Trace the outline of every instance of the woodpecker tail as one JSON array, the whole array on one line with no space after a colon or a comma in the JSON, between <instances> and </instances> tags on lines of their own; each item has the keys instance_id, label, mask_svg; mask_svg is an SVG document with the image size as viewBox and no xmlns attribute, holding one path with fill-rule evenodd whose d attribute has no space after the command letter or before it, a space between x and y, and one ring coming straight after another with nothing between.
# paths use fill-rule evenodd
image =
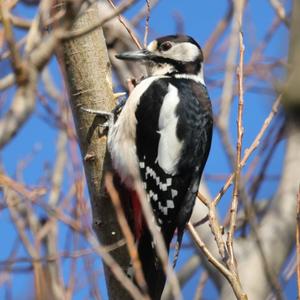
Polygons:
<instances>
[{"instance_id":1,"label":"woodpecker tail","mask_svg":"<svg viewBox=\"0 0 300 300\"><path fill-rule=\"evenodd\" d=\"M177 239L175 247L175 251L173 260L173 264L172 264L174 269L175 269L178 258L182 243L182 240L184 232L184 228L179 228L181 229L177 229Z\"/></svg>"},{"instance_id":2,"label":"woodpecker tail","mask_svg":"<svg viewBox=\"0 0 300 300\"><path fill-rule=\"evenodd\" d=\"M143 271L148 287L149 294L152 300L160 300L164 287L166 281L166 277L160 260L156 253L153 242L151 234L148 229L145 229L139 241L138 246L138 251L140 260L142 264ZM169 245L166 246L169 247Z\"/></svg>"}]
</instances>

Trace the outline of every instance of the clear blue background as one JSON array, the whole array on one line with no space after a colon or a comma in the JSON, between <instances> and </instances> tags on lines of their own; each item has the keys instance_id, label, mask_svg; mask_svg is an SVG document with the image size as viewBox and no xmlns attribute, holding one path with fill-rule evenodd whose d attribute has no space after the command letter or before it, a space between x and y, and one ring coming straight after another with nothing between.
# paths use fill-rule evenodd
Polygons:
<instances>
[{"instance_id":1,"label":"clear blue background","mask_svg":"<svg viewBox=\"0 0 300 300\"><path fill-rule=\"evenodd\" d=\"M23 173L23 179L27 186L35 186L39 184L39 179L45 171L45 161L51 166L55 155L55 146L57 135L56 129L47 122L47 113L41 105L37 103L36 112L23 127L18 134L5 148L1 155L3 167L10 176L15 177L18 166L18 162L35 151L34 159L29 162ZM204 1L161 0L159 4L152 9L150 20L150 40L159 36L176 33L177 29L175 18L182 20L185 33L195 38L203 46L214 30L216 25L226 12L227 2L218 0ZM273 21L275 14L268 1L255 0L248 2L244 17L245 64L250 59L252 52L258 45ZM246 91L244 121L245 130L244 139L244 147L250 146L268 113L275 98L275 94L260 94ZM212 100L215 113L219 110L218 106L222 88L210 87L210 82L217 80L222 80L226 52L212 56L210 61L205 65L207 86ZM205 174L228 174L231 170L219 139L219 134L215 131L210 157L205 170ZM2 239L0 250L0 261L5 260L11 251L16 237L15 229L11 225L7 210L1 210L0 215L0 235ZM281 24L278 30L264 52L265 56L271 59L278 57L286 57L288 49L288 30ZM14 273L13 282L12 299L24 299L24 295L29 294L25 299L30 299L29 291L33 284L32 278L25 273ZM267 173L280 176L284 151L284 140L277 147ZM278 181L270 180L265 182L257 197L262 198L271 197L276 190ZM36 13L36 8L20 5L15 9L14 14L31 19ZM192 299L200 275L199 271L184 289L185 299ZM295 275L285 287L287 299L296 299L296 286ZM89 293L83 279L83 284L78 286L79 291L75 299L89 299ZM236 134L235 124L237 105L235 98L231 119L231 134L234 141ZM216 299L217 295L210 281L204 291L205 299ZM222 186L223 181L215 181L207 180L212 195L215 195ZM224 215L229 203L231 194L229 190L220 204L220 214ZM181 253L177 269L193 254L193 250L186 250ZM92 266L96 273L102 273L102 267L97 257L91 256ZM136 5L125 14L129 18L135 15L144 4L143 0ZM65 235L69 230L61 224L60 231L60 245L62 250L65 242ZM9 64L0 61L0 73L1 77L9 72ZM68 278L71 260L67 259L63 267L64 277ZM58 73L58 69L55 59L51 60L51 70L53 74ZM80 275L84 268L83 264L79 263L77 268L78 276L78 282L81 283ZM103 294L105 296L104 277L100 275L99 280ZM258 82L257 86L272 88L272 84L268 82ZM8 289L0 288L0 299L5 299ZM15 89L11 89L4 93L11 99ZM282 77L282 71L278 70L274 75L277 79ZM20 38L25 33L18 29L15 34ZM24 248L17 251L19 256L25 256ZM143 21L142 21L140 36L143 41ZM57 86L61 88L63 83L56 79ZM66 188L69 183L67 177L64 182ZM220 71L215 71L216 60ZM286 6L288 12L291 4L287 2ZM81 248L87 245L81 241ZM2 112L9 106L7 102Z\"/></svg>"}]
</instances>

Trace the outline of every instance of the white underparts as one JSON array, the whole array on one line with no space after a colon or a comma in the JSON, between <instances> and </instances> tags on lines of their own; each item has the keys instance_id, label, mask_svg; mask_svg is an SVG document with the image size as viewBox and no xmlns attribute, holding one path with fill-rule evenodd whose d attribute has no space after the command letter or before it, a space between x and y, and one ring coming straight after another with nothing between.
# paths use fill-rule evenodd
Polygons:
<instances>
[{"instance_id":1,"label":"white underparts","mask_svg":"<svg viewBox=\"0 0 300 300\"><path fill-rule=\"evenodd\" d=\"M111 134L108 138L108 147L111 154L114 169L118 171L118 174L123 182L130 188L133 187L134 182L133 181L140 178L140 174L137 154L136 151L136 126L137 122L135 112L141 96L145 91L155 80L159 79L159 77L150 77L145 79L134 88L127 101L118 119L114 125Z\"/></svg>"},{"instance_id":2,"label":"white underparts","mask_svg":"<svg viewBox=\"0 0 300 300\"><path fill-rule=\"evenodd\" d=\"M157 64L151 65L149 66L150 72L153 76L159 76L171 73L175 71L175 69L173 65L166 63L160 63L162 64Z\"/></svg>"},{"instance_id":3,"label":"white underparts","mask_svg":"<svg viewBox=\"0 0 300 300\"><path fill-rule=\"evenodd\" d=\"M180 157L182 146L182 142L178 138L176 132L177 125L178 121L178 117L176 114L176 109L180 100L177 88L170 83L168 87L168 92L164 98L159 117L159 130L160 138L158 148L158 152L157 161L159 165L165 172L165 173L173 175L176 174L176 166Z\"/></svg>"},{"instance_id":4,"label":"white underparts","mask_svg":"<svg viewBox=\"0 0 300 300\"><path fill-rule=\"evenodd\" d=\"M133 179L141 178L139 168L144 168L146 167L144 162L139 163L136 151L136 128L137 122L135 114L141 96L150 85L156 80L163 78L169 78L169 76L152 76L141 81L134 89L130 95L118 119L114 125L108 140L108 147L111 154L114 169L117 170L122 181L130 188L133 186ZM165 96L161 108L159 118L159 130L160 138L158 148L158 155L156 161L165 172L172 175L176 174L176 167L180 157L182 147L182 143L178 138L176 132L178 117L176 114L176 109L179 102L180 101L177 88L169 83L168 92ZM176 74L175 77L189 79L204 84L203 73L203 67L202 65L200 73L196 75L186 74ZM161 189L165 188L163 183Z\"/></svg>"}]
</instances>

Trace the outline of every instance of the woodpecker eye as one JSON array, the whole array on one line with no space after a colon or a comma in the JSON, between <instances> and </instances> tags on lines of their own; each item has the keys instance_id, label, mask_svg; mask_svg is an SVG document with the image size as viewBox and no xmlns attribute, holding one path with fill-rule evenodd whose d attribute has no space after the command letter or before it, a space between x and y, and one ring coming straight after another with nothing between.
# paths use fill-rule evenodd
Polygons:
<instances>
[{"instance_id":1,"label":"woodpecker eye","mask_svg":"<svg viewBox=\"0 0 300 300\"><path fill-rule=\"evenodd\" d=\"M160 45L160 49L161 51L165 51L169 50L172 46L172 43L167 41L168 42L165 42Z\"/></svg>"}]
</instances>

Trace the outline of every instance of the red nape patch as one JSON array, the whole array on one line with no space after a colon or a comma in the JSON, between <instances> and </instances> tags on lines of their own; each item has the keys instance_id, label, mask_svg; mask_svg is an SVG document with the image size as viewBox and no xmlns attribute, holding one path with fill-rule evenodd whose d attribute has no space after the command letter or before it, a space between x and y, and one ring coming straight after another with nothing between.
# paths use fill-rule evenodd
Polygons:
<instances>
[{"instance_id":1,"label":"red nape patch","mask_svg":"<svg viewBox=\"0 0 300 300\"><path fill-rule=\"evenodd\" d=\"M136 191L132 190L131 189L130 194L133 209L134 217L134 227L136 240L139 240L141 236L142 232L143 221L142 216L142 212L140 202L137 194Z\"/></svg>"}]
</instances>

